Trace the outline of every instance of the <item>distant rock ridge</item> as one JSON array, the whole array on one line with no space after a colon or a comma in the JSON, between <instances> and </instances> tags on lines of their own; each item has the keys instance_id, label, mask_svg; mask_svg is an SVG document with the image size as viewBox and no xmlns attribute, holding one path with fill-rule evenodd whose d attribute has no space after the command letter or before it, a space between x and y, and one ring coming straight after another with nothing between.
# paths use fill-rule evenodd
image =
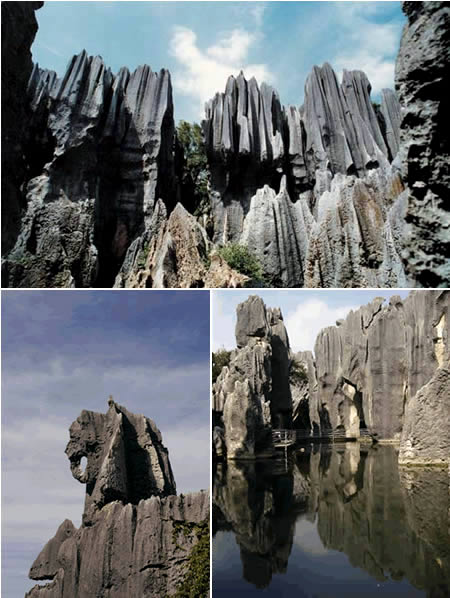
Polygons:
<instances>
[{"instance_id":1,"label":"distant rock ridge","mask_svg":"<svg viewBox=\"0 0 450 598\"><path fill-rule=\"evenodd\" d=\"M308 435L318 437L338 432L348 438L359 439L366 431L375 440L400 442L400 462L440 465L450 462L449 423L447 415L450 408L450 292L445 290L417 291L403 299L393 295L386 306L383 298L375 299L319 333L315 342L314 355L309 351L292 354L289 345L288 334L278 310L267 309L261 298L253 296L237 307L236 339L238 348L232 352L229 366L224 367L213 386L213 408L222 418L223 433L215 432L220 454L233 458L251 456L270 447L272 429L298 428Z\"/></svg>"},{"instance_id":2,"label":"distant rock ridge","mask_svg":"<svg viewBox=\"0 0 450 598\"><path fill-rule=\"evenodd\" d=\"M33 563L30 572L30 579L52 581L44 586L36 586L26 594L26 598L83 598L87 596L118 598L125 596L141 596L145 598L174 595L188 574L190 554L202 535L208 534L209 514L209 493L205 491L176 496L176 489L167 450L162 443L161 434L153 421L142 415L134 415L110 399L108 412L104 414L84 410L70 428L70 440L66 449L72 473L77 480L86 484L86 498L82 526L77 530L69 519L64 521ZM82 456L87 458L86 468L82 470L80 463Z\"/></svg>"}]
</instances>

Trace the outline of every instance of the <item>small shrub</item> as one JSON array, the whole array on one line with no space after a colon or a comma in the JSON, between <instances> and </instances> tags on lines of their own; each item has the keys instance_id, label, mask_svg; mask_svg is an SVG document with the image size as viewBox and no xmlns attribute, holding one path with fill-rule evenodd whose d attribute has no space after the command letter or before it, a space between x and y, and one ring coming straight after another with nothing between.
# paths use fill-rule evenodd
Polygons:
<instances>
[{"instance_id":1,"label":"small shrub","mask_svg":"<svg viewBox=\"0 0 450 598\"><path fill-rule=\"evenodd\" d=\"M223 258L230 267L256 281L260 281L264 283L264 273L261 265L255 256L251 253L247 247L235 243L231 243L222 247L218 250L218 254Z\"/></svg>"},{"instance_id":2,"label":"small shrub","mask_svg":"<svg viewBox=\"0 0 450 598\"><path fill-rule=\"evenodd\" d=\"M229 365L231 356L231 351L225 350L227 349L221 348L216 353L212 352L212 381L214 384L224 367Z\"/></svg>"},{"instance_id":3,"label":"small shrub","mask_svg":"<svg viewBox=\"0 0 450 598\"><path fill-rule=\"evenodd\" d=\"M208 594L209 590L210 556L210 542L209 521L198 524L180 524L184 527L183 532L187 538L192 532L197 538L197 542L192 549L188 559L186 575L184 579L177 589L174 598L206 598Z\"/></svg>"},{"instance_id":4,"label":"small shrub","mask_svg":"<svg viewBox=\"0 0 450 598\"><path fill-rule=\"evenodd\" d=\"M308 382L308 375L306 370L303 364L298 361L294 359L291 363L290 372L290 383L300 385Z\"/></svg>"}]
</instances>

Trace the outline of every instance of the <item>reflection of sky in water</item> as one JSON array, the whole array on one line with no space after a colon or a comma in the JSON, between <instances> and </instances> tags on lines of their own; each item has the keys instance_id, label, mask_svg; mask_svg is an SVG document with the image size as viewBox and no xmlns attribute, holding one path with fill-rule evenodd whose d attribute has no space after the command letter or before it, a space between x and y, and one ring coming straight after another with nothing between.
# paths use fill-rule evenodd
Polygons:
<instances>
[{"instance_id":1,"label":"reflection of sky in water","mask_svg":"<svg viewBox=\"0 0 450 598\"><path fill-rule=\"evenodd\" d=\"M397 582L387 581L382 584L360 569L352 567L346 555L336 551L324 548L317 531L316 524L300 518L296 523L294 542L286 574L274 574L270 586L260 590L242 578L242 565L239 548L233 532L218 531L213 541L213 598L231 596L235 592L237 596L246 596L261 595L300 598L338 598L342 597L357 598L387 598L391 596L401 598L417 598L425 596L425 592L413 588L407 581Z\"/></svg>"},{"instance_id":2,"label":"reflection of sky in water","mask_svg":"<svg viewBox=\"0 0 450 598\"><path fill-rule=\"evenodd\" d=\"M289 469L282 470L273 463L245 464L234 463L217 467L214 486L215 526L218 530L212 540L213 598L260 595L302 598L425 598L450 596L446 591L448 579L447 567L438 561L439 556L448 554L450 548L446 534L447 509L446 472L416 471L409 486L404 474L399 474L396 451L391 447L363 448L353 445L350 449L322 450L318 453L299 456ZM430 509L430 494L434 497Z\"/></svg>"}]
</instances>

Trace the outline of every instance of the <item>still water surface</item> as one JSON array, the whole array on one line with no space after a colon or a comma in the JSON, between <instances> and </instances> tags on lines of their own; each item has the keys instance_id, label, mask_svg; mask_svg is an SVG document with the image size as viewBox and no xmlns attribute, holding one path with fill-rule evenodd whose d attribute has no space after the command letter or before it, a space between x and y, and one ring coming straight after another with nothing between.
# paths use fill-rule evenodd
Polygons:
<instances>
[{"instance_id":1,"label":"still water surface","mask_svg":"<svg viewBox=\"0 0 450 598\"><path fill-rule=\"evenodd\" d=\"M398 469L396 448L389 446L369 447L354 443L343 445L307 448L304 453L297 453L287 462L233 462L218 464L214 476L213 503L213 597L260 595L303 598L345 598L406 597L446 598L450 596L450 557L448 472L443 470L418 468L408 470Z\"/></svg>"}]
</instances>

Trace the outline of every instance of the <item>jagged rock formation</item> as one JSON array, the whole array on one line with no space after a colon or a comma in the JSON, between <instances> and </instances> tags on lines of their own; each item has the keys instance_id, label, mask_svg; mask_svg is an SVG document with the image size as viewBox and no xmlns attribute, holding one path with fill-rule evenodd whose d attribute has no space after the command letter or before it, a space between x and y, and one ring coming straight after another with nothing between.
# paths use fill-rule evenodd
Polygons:
<instances>
[{"instance_id":1,"label":"jagged rock formation","mask_svg":"<svg viewBox=\"0 0 450 598\"><path fill-rule=\"evenodd\" d=\"M448 476L446 471L431 468L399 469L395 447L366 448L358 443L347 443L330 451L324 447L298 455L286 468L281 462L269 463L227 462L226 466L219 464L213 479L213 533L223 530L233 530L240 552L244 579L258 587L269 586L273 573L289 573L289 559L294 540L309 552L308 538L296 532L296 522L305 519L315 523L323 546L346 554L352 566L361 569L380 582L406 580L415 587L426 591L428 598L446 596L450 585L448 529Z\"/></svg>"},{"instance_id":2,"label":"jagged rock formation","mask_svg":"<svg viewBox=\"0 0 450 598\"><path fill-rule=\"evenodd\" d=\"M252 296L237 307L236 338L238 349L232 352L229 366L225 366L213 386L213 408L217 417L222 418L223 430L223 441L227 458L252 458L271 443L271 427L290 427L292 419L292 401L289 383L289 372L291 360L289 341L280 309L267 309L260 297Z\"/></svg>"},{"instance_id":3,"label":"jagged rock formation","mask_svg":"<svg viewBox=\"0 0 450 598\"><path fill-rule=\"evenodd\" d=\"M52 580L47 585L34 587L26 597L72 598L92 596L108 598L128 596L156 597L173 595L188 573L191 552L209 525L209 494L205 491L177 496L167 450L163 445L160 432L152 420L140 415L135 415L110 400L107 415L84 410L70 428L70 440L66 449L74 477L86 485L86 499L82 526L77 530L69 520L63 522L52 539L45 546L31 567L30 578L37 580ZM85 470L81 470L80 461L83 456L88 457Z\"/></svg>"},{"instance_id":4,"label":"jagged rock formation","mask_svg":"<svg viewBox=\"0 0 450 598\"><path fill-rule=\"evenodd\" d=\"M309 350L292 356L286 330L279 309L267 309L260 298L253 296L237 307L236 339L238 348L232 352L229 366L224 367L213 386L213 408L216 414L223 415L224 441L228 457L251 456L270 442L270 431L275 429L297 428L307 435L318 437L338 432L348 438L357 438L366 433L376 440L401 442L400 461L404 463L446 463L450 461L448 410L450 397L449 359L450 355L449 334L450 292L445 290L413 291L405 300L393 295L386 306L381 297L349 314L333 326L323 329L317 337L313 355Z\"/></svg>"},{"instance_id":5,"label":"jagged rock formation","mask_svg":"<svg viewBox=\"0 0 450 598\"><path fill-rule=\"evenodd\" d=\"M154 74L148 66L139 66L133 74L123 67L115 77L99 57L90 57L84 51L72 59L64 76L60 79L53 73L35 66L28 85L28 95L33 116L30 123L34 143L27 148L30 176L27 185L27 212L24 218L19 238L3 268L8 286L111 286L130 244L146 227L150 227L156 202L160 197L170 210L175 204L175 178L173 160L174 127L171 80L167 70Z\"/></svg>"},{"instance_id":6,"label":"jagged rock formation","mask_svg":"<svg viewBox=\"0 0 450 598\"><path fill-rule=\"evenodd\" d=\"M310 401L310 421L321 430L331 429L344 431L349 436L359 436L359 428L367 428L371 434L380 438L400 440L405 418L411 400L432 377L442 359L448 359L449 350L448 337L448 313L450 305L450 293L446 291L414 291L403 301L394 295L385 307L382 299L376 299L369 304L350 314L339 325L322 330L315 343L315 362L318 385L317 392Z\"/></svg>"},{"instance_id":7,"label":"jagged rock formation","mask_svg":"<svg viewBox=\"0 0 450 598\"><path fill-rule=\"evenodd\" d=\"M330 65L326 64L322 68L314 67L305 84L305 106L282 109L276 92L264 83L260 89L255 80L246 81L242 72L237 79L230 77L224 94L218 94L206 105L205 135L211 167L212 201L215 242L237 241L247 246L260 261L269 280L279 286L403 286L407 281L399 254L404 226L405 192L397 170L390 163L397 152L400 108L393 92L384 90L379 115L370 101L370 84L362 71L345 71L341 85Z\"/></svg>"},{"instance_id":8,"label":"jagged rock formation","mask_svg":"<svg viewBox=\"0 0 450 598\"><path fill-rule=\"evenodd\" d=\"M403 163L403 177L409 188L406 219L409 224L409 234L404 240L404 260L409 273L420 285L448 287L450 278L450 213L449 198L450 176L448 165L450 161L449 120L445 108L450 77L450 47L448 42L450 35L450 8L447 2L402 2L408 21L404 28L396 66L396 89L404 112L400 131Z\"/></svg>"},{"instance_id":9,"label":"jagged rock formation","mask_svg":"<svg viewBox=\"0 0 450 598\"><path fill-rule=\"evenodd\" d=\"M2 70L2 205L1 213L2 217L2 255L12 248L17 238L20 228L20 215L25 206L22 185L26 170L26 164L23 159L28 108L26 94L27 85L33 66L30 49L38 28L34 12L42 6L43 2L26 2L3 2L1 6Z\"/></svg>"},{"instance_id":10,"label":"jagged rock formation","mask_svg":"<svg viewBox=\"0 0 450 598\"><path fill-rule=\"evenodd\" d=\"M245 79L244 73L228 79L225 89L206 104L204 130L210 183L209 204L199 216L181 186L182 151L174 130L171 79L166 69L156 74L146 65L131 73L124 67L114 76L99 57L87 56L85 51L73 58L64 77L35 65L28 84L27 100L16 102L16 97L24 97L25 75L30 73L29 47L34 33L33 3L7 4L3 39L24 40L20 46L8 42L7 51L16 54L10 65L24 77L19 84L7 65L6 82L15 96L3 104L7 122L23 122L23 126L7 125L4 189L4 237L3 286L28 287L157 286L238 286L251 283L213 261L210 269L208 253L227 242L241 243L259 260L268 286L299 287L381 287L448 286L450 279L448 253L450 221L445 203L448 184L448 127L441 108L447 81L449 10L445 3L403 3L408 18L397 63L396 85L400 101L392 90L382 91L380 107L372 104L370 82L362 71L344 71L341 83L329 64L314 66L306 81L304 105L283 107L276 91L267 84ZM17 33L22 10L30 27Z\"/></svg>"}]
</instances>

